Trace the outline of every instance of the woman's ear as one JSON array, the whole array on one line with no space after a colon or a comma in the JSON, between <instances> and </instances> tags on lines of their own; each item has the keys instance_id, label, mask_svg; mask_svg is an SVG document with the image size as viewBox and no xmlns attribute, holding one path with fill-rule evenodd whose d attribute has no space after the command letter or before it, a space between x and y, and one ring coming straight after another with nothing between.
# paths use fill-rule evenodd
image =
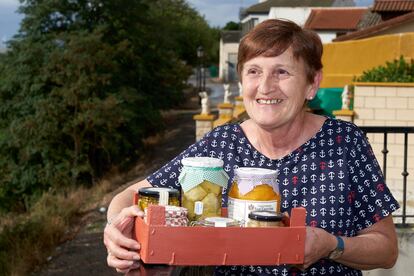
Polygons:
<instances>
[{"instance_id":1,"label":"woman's ear","mask_svg":"<svg viewBox=\"0 0 414 276\"><path fill-rule=\"evenodd\" d=\"M322 71L320 70L321 71L317 71L314 77L313 83L311 84L307 94L306 97L308 100L312 100L315 96L319 88L320 84L322 80Z\"/></svg>"}]
</instances>

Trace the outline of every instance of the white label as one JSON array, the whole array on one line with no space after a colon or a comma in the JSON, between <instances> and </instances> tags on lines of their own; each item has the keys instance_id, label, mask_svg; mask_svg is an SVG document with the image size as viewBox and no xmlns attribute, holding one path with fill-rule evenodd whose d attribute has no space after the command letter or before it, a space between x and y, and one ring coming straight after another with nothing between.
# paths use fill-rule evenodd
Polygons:
<instances>
[{"instance_id":1,"label":"white label","mask_svg":"<svg viewBox=\"0 0 414 276\"><path fill-rule=\"evenodd\" d=\"M202 215L203 213L203 202L201 201L196 201L194 207L194 213L197 215Z\"/></svg>"},{"instance_id":2,"label":"white label","mask_svg":"<svg viewBox=\"0 0 414 276\"><path fill-rule=\"evenodd\" d=\"M245 226L247 225L248 217L249 213L253 211L277 211L277 206L278 204L277 200L269 201L262 201L244 200L236 199L229 197L228 200L228 217L239 221L243 221Z\"/></svg>"}]
</instances>

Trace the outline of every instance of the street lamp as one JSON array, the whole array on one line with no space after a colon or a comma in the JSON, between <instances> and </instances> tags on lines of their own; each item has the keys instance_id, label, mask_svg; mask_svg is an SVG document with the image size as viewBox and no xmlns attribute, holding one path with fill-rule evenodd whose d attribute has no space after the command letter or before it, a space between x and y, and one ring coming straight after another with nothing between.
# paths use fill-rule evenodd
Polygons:
<instances>
[{"instance_id":1,"label":"street lamp","mask_svg":"<svg viewBox=\"0 0 414 276\"><path fill-rule=\"evenodd\" d=\"M203 64L204 51L202 46L199 46L197 49L198 66L197 67L197 84L198 92L205 91L205 70Z\"/></svg>"}]
</instances>

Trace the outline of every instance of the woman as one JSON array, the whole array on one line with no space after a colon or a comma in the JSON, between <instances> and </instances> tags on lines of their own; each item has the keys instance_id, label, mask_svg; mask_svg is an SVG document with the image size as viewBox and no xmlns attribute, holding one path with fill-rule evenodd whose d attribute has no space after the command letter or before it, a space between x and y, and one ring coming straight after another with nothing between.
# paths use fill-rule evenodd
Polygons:
<instances>
[{"instance_id":1,"label":"woman","mask_svg":"<svg viewBox=\"0 0 414 276\"><path fill-rule=\"evenodd\" d=\"M263 167L279 170L279 182L282 195L281 210L289 212L292 207L301 206L307 208L307 233L304 264L300 267L280 266L270 267L248 266L216 268L216 274L253 275L295 275L302 270L301 275L362 275L360 270L393 267L398 255L397 240L391 213L398 208L398 204L384 184L382 173L369 145L361 131L353 124L309 113L305 111L306 102L315 96L322 77L322 45L318 36L310 31L302 29L291 21L277 20L267 20L257 26L243 38L239 46L238 69L243 88L244 104L250 119L240 124L222 126L215 129L148 178L128 188L113 199L108 212L108 219L113 222L105 228L105 243L109 251L108 264L121 272L136 267L138 243L131 238L132 218L143 214L135 207L130 207L133 193L140 187L153 185L179 188L178 179L169 177L171 173L179 174L181 158L192 156L213 156L223 159L225 169L232 179L234 169L238 167ZM222 205L226 205L227 196L224 190Z\"/></svg>"}]
</instances>

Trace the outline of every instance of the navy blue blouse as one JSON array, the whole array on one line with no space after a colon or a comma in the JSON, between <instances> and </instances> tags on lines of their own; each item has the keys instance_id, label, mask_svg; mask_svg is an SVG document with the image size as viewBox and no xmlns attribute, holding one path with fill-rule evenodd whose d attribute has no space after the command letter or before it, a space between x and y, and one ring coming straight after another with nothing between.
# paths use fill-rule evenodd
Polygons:
<instances>
[{"instance_id":1,"label":"navy blue blouse","mask_svg":"<svg viewBox=\"0 0 414 276\"><path fill-rule=\"evenodd\" d=\"M185 157L202 156L218 157L224 161L224 169L230 176L228 186L232 183L234 169L241 167L259 167L273 169L279 171L278 181L281 194L281 212L288 211L292 208L301 206L307 209L306 223L310 226L322 228L332 234L350 237L356 236L358 231L370 226L398 209L399 205L385 184L383 175L371 147L360 129L351 123L331 118L327 118L320 130L304 144L289 154L280 159L272 160L262 154L253 147L238 124L226 125L215 128L204 137L147 178L152 185L179 188L178 177L182 167L180 160ZM218 267L215 275L363 275L360 271L326 259L322 259L303 272L294 267L286 266L242 266ZM223 189L223 206L227 206L227 191Z\"/></svg>"}]
</instances>

